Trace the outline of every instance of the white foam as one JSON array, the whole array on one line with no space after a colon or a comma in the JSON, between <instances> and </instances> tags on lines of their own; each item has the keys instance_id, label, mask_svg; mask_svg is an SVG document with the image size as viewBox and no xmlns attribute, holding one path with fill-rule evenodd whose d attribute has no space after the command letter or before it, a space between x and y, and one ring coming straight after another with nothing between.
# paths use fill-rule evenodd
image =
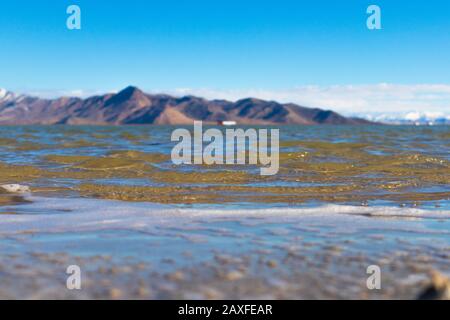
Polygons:
<instances>
[{"instance_id":1,"label":"white foam","mask_svg":"<svg viewBox=\"0 0 450 320\"><path fill-rule=\"evenodd\" d=\"M150 203L136 203L94 199L46 198L30 196L32 203L20 205L21 214L13 215L0 215L0 235L28 232L62 232L91 231L113 229L124 229L138 231L155 231L162 227L175 227L186 226L194 222L208 223L225 219L263 223L291 223L338 226L345 231L354 228L391 228L393 219L375 219L368 217L387 217L401 219L405 221L423 218L450 219L450 210L430 210L407 208L381 207L364 207L341 205L327 205L311 208L281 208L259 209L182 209L167 205L161 205ZM414 230L428 232L424 226L416 226ZM3 209L5 211L15 211L18 207L10 206Z\"/></svg>"}]
</instances>

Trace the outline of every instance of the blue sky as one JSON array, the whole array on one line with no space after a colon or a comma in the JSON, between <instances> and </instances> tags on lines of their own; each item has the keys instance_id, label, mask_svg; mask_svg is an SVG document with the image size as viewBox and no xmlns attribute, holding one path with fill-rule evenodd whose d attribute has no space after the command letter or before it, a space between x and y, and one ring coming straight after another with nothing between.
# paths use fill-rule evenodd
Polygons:
<instances>
[{"instance_id":1,"label":"blue sky","mask_svg":"<svg viewBox=\"0 0 450 320\"><path fill-rule=\"evenodd\" d=\"M446 0L413 1L395 0L362 0L268 1L262 0L192 1L172 0L159 1L143 0L111 1L99 0L41 0L37 1L3 1L0 10L0 86L12 91L39 93L43 95L84 94L117 90L131 84L136 85L147 91L158 91L201 94L207 97L223 97L234 99L250 94L276 99L357 112L380 108L390 101L402 111L425 110L448 112L450 105L450 2ZM79 5L82 12L82 29L73 31L66 29L66 8L73 3ZM371 4L379 5L382 13L382 30L368 30L366 26L366 9ZM417 96L421 97L421 103L407 108ZM399 87L405 90L402 97L396 97L395 93ZM323 98L314 99L314 93Z\"/></svg>"}]
</instances>

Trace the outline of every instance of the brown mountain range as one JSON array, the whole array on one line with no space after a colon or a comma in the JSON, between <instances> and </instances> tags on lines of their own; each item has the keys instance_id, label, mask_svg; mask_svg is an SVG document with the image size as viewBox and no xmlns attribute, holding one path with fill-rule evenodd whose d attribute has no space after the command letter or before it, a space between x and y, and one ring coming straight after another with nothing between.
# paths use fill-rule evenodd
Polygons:
<instances>
[{"instance_id":1,"label":"brown mountain range","mask_svg":"<svg viewBox=\"0 0 450 320\"><path fill-rule=\"evenodd\" d=\"M0 124L112 124L116 125L127 124L190 124L195 120L201 120L207 123L216 123L222 121L235 121L239 124L301 124L305 125L318 124L369 124L366 120L355 118L348 118L332 111L305 107L290 103L284 104L252 98L248 98L232 102L224 100L208 100L193 96L175 97L163 94L147 94L135 87L130 86L115 94L109 94L94 96L84 99L73 97L63 97L56 99L44 99L23 95L17 96L4 90L0 98Z\"/></svg>"}]
</instances>

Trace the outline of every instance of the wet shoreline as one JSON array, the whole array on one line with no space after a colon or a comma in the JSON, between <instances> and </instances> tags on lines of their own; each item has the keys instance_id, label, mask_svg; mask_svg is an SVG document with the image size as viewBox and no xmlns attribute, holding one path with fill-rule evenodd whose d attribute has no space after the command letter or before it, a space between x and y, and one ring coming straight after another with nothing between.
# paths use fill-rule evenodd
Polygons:
<instances>
[{"instance_id":1,"label":"wet shoreline","mask_svg":"<svg viewBox=\"0 0 450 320\"><path fill-rule=\"evenodd\" d=\"M62 299L308 299L415 299L429 283L431 270L450 275L450 212L404 208L372 208L331 205L317 208L242 210L181 209L171 206L89 199L30 198L31 202L20 207L29 213L5 216L0 228L0 273L2 281L0 298ZM69 291L65 286L67 265L78 264L84 274L82 290ZM379 265L382 271L382 290L368 290L366 286L367 266ZM67 205L74 208L74 212L64 212L60 209ZM33 214L33 210L48 214Z\"/></svg>"}]
</instances>

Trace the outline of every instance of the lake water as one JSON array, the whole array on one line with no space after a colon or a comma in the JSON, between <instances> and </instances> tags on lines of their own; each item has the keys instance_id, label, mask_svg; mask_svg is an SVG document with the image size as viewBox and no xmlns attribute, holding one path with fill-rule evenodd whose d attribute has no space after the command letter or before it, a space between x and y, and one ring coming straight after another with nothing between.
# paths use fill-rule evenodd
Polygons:
<instances>
[{"instance_id":1,"label":"lake water","mask_svg":"<svg viewBox=\"0 0 450 320\"><path fill-rule=\"evenodd\" d=\"M450 128L446 126L280 126L280 170L276 176L259 176L259 166L243 165L173 165L169 155L175 143L169 140L174 126L0 126L0 183L28 186L32 192L20 193L0 192L0 297L63 298L414 298L426 284L429 270L450 274ZM70 291L65 288L65 269L72 264L78 264L86 274L82 291ZM366 267L373 264L379 265L383 273L383 289L373 291L366 288Z\"/></svg>"}]
</instances>

